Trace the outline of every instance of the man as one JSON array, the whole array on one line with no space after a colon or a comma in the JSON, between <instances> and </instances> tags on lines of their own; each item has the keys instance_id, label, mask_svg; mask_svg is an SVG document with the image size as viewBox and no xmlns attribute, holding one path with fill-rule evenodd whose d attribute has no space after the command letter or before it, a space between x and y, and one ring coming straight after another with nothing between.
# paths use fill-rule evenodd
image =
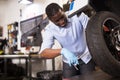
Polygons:
<instances>
[{"instance_id":1,"label":"man","mask_svg":"<svg viewBox=\"0 0 120 80\"><path fill-rule=\"evenodd\" d=\"M46 8L46 13L48 17L51 22L45 29L45 33L43 38L43 42L41 47L40 56L44 58L54 58L60 55L63 55L63 80L70 80L70 77L77 75L84 74L84 73L88 73L94 70L94 64L91 59L91 56L88 50L87 43L86 45L85 33L85 29L87 25L89 18L83 13L79 16L76 15L68 19L63 10L59 5L55 3L50 3ZM62 48L60 49L52 49L53 44L55 39L61 44Z\"/></svg>"}]
</instances>

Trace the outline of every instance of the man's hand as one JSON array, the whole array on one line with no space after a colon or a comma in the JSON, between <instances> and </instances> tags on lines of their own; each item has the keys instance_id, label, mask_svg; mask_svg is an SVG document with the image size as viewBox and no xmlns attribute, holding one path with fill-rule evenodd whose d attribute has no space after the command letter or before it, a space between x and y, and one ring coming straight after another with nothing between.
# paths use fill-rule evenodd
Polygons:
<instances>
[{"instance_id":1,"label":"man's hand","mask_svg":"<svg viewBox=\"0 0 120 80\"><path fill-rule=\"evenodd\" d=\"M73 54L75 53L73 53L68 50L64 48L62 48L61 53L68 61L69 66L71 66L71 64L76 65L78 64L78 60L76 56Z\"/></svg>"}]
</instances>

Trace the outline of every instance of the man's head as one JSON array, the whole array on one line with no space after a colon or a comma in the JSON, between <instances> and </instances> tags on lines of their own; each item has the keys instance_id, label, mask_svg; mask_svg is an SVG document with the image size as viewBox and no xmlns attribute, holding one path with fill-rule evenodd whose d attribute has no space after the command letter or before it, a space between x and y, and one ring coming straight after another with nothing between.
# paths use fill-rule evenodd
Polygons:
<instances>
[{"instance_id":1,"label":"man's head","mask_svg":"<svg viewBox=\"0 0 120 80\"><path fill-rule=\"evenodd\" d=\"M56 25L62 27L66 26L67 22L67 18L63 10L59 5L55 3L53 3L49 4L46 8L46 13L49 19Z\"/></svg>"}]
</instances>

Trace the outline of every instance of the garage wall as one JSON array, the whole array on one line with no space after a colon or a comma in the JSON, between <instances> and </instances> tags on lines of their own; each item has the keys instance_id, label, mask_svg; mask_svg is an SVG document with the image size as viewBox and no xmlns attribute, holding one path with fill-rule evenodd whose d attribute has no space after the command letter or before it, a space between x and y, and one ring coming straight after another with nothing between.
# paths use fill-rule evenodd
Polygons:
<instances>
[{"instance_id":1,"label":"garage wall","mask_svg":"<svg viewBox=\"0 0 120 80\"><path fill-rule=\"evenodd\" d=\"M7 32L6 28L7 30L7 25L16 21L18 21L18 22L22 20L24 20L28 18L33 17L37 15L39 15L45 13L45 8L47 5L48 4L52 2L55 2L60 4L61 6L63 2L61 1L63 0L34 0L34 3L30 5L26 5L20 4L19 5L18 0L0 0L0 26L3 26L4 28L4 32L3 30L4 34L3 32L3 37L7 37ZM20 10L22 10L22 18L20 15Z\"/></svg>"},{"instance_id":2,"label":"garage wall","mask_svg":"<svg viewBox=\"0 0 120 80\"><path fill-rule=\"evenodd\" d=\"M19 21L19 5L17 4L17 0L0 0L0 25L3 26L3 37L7 37L7 24L11 23L15 21Z\"/></svg>"},{"instance_id":3,"label":"garage wall","mask_svg":"<svg viewBox=\"0 0 120 80\"><path fill-rule=\"evenodd\" d=\"M62 0L34 0L34 3L26 6L23 10L22 8L23 12L22 20L25 19L39 15L45 13L45 8L48 4L53 2L58 3L62 6Z\"/></svg>"}]
</instances>

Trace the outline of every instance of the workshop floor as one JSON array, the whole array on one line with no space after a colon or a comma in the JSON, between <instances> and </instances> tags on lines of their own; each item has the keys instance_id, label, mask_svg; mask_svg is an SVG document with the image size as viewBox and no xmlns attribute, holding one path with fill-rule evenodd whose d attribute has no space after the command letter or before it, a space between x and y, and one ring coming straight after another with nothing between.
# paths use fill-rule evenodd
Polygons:
<instances>
[{"instance_id":1,"label":"workshop floor","mask_svg":"<svg viewBox=\"0 0 120 80\"><path fill-rule=\"evenodd\" d=\"M113 77L102 71L102 70L99 69L94 72L89 74L88 74L80 76L76 76L70 79L73 80L120 80L120 77Z\"/></svg>"},{"instance_id":2,"label":"workshop floor","mask_svg":"<svg viewBox=\"0 0 120 80\"><path fill-rule=\"evenodd\" d=\"M113 77L104 72L100 69L98 69L92 73L80 76L76 76L71 78L71 80L120 80L120 77ZM27 80L29 79L25 79L23 80ZM0 78L0 80L1 80L1 79Z\"/></svg>"},{"instance_id":3,"label":"workshop floor","mask_svg":"<svg viewBox=\"0 0 120 80\"><path fill-rule=\"evenodd\" d=\"M113 77L102 71L102 70L99 69L94 72L89 74L87 74L85 75L72 77L71 80L120 80L120 77ZM2 79L4 78L0 78L0 80L20 80L18 79L6 78ZM25 78L22 80L30 80L26 78Z\"/></svg>"}]
</instances>

